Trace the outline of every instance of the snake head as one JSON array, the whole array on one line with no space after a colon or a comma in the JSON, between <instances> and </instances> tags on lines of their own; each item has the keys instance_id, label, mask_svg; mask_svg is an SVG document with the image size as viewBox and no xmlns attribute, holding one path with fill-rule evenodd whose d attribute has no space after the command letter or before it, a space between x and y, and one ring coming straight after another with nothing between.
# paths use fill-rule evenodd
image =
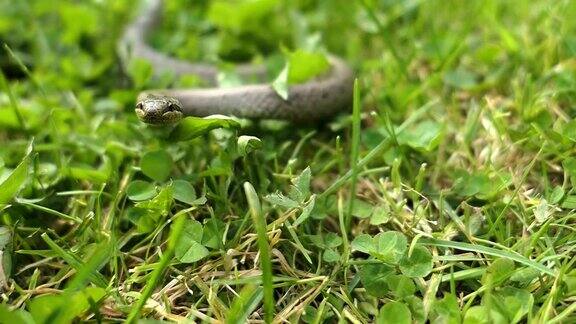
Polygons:
<instances>
[{"instance_id":1,"label":"snake head","mask_svg":"<svg viewBox=\"0 0 576 324\"><path fill-rule=\"evenodd\" d=\"M183 118L182 106L180 102L176 99L168 96L147 94L144 98L138 100L135 109L136 114L141 121L149 124L158 125L164 125L176 123Z\"/></svg>"}]
</instances>

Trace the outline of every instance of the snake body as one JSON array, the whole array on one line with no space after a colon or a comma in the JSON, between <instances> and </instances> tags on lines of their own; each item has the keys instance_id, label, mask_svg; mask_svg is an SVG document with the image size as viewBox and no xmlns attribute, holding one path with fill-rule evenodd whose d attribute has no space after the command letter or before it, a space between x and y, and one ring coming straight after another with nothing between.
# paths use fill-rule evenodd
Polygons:
<instances>
[{"instance_id":1,"label":"snake body","mask_svg":"<svg viewBox=\"0 0 576 324\"><path fill-rule=\"evenodd\" d=\"M139 93L135 110L141 121L153 124L165 124L174 122L185 116L207 116L216 114L236 116L242 118L267 119L283 119L295 122L311 122L331 117L340 111L349 107L352 99L353 73L343 60L333 55L327 55L331 68L325 75L302 84L291 85L288 90L288 99L284 99L268 84L256 84L227 88L167 89L149 90ZM167 72L177 76L190 74L196 76L209 85L216 86L218 70L216 66L204 63L192 63L176 59L155 50L146 41L147 37L156 27L160 21L162 0L146 0L136 18L127 27L121 40L120 45L129 52L129 59L139 58L150 62L156 76ZM262 80L266 72L265 66L254 64L239 64L234 71L243 80Z\"/></svg>"}]
</instances>

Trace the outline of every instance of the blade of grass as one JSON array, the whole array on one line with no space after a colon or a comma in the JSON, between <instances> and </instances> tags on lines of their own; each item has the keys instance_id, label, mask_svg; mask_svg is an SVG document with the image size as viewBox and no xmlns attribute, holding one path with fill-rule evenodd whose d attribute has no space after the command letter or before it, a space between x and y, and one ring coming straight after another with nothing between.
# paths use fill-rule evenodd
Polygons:
<instances>
[{"instance_id":1,"label":"blade of grass","mask_svg":"<svg viewBox=\"0 0 576 324\"><path fill-rule=\"evenodd\" d=\"M21 200L17 200L18 204L25 206L51 214L58 217L72 221L76 223L82 223L81 219L77 217L68 215L52 209L39 205L29 202Z\"/></svg>"},{"instance_id":2,"label":"blade of grass","mask_svg":"<svg viewBox=\"0 0 576 324\"><path fill-rule=\"evenodd\" d=\"M6 205L10 203L18 194L22 187L25 183L29 176L30 155L26 155L14 170L5 179L0 182L0 208L2 208Z\"/></svg>"},{"instance_id":3,"label":"blade of grass","mask_svg":"<svg viewBox=\"0 0 576 324\"><path fill-rule=\"evenodd\" d=\"M72 281L71 280L67 286L67 290L75 290L83 288L90 279L90 276L94 273L99 273L98 271L110 258L112 254L112 248L113 246L110 241L99 243L92 255L85 264L80 267L77 272Z\"/></svg>"},{"instance_id":4,"label":"blade of grass","mask_svg":"<svg viewBox=\"0 0 576 324\"><path fill-rule=\"evenodd\" d=\"M294 246L299 250L300 250L309 264L313 264L312 260L309 255L309 251L306 250L299 239L297 234L294 230L293 225L288 221L286 221L286 225L285 227L288 231L294 241Z\"/></svg>"},{"instance_id":5,"label":"blade of grass","mask_svg":"<svg viewBox=\"0 0 576 324\"><path fill-rule=\"evenodd\" d=\"M134 323L139 317L140 312L148 299L152 294L155 288L160 282L161 277L165 270L168 266L173 257L177 243L183 231L186 218L186 214L188 210L183 210L175 216L168 240L167 248L164 252L158 264L151 274L151 276L135 306L131 310L126 320L127 324ZM190 208L195 210L195 207Z\"/></svg>"},{"instance_id":6,"label":"blade of grass","mask_svg":"<svg viewBox=\"0 0 576 324\"><path fill-rule=\"evenodd\" d=\"M315 316L312 323L314 324L318 324L322 323L323 317L325 312L326 304L328 300L327 298L324 298L320 304L320 305L318 308Z\"/></svg>"},{"instance_id":7,"label":"blade of grass","mask_svg":"<svg viewBox=\"0 0 576 324\"><path fill-rule=\"evenodd\" d=\"M377 157L381 157L381 154L391 146L391 139L387 138L383 140L375 147L363 158L357 163L357 168L361 169ZM398 129L396 133L397 135L410 126L426 113L436 104L437 100L434 100L424 105L407 119L405 121ZM322 193L318 194L318 200L325 198L339 189L352 177L352 170L350 170L340 177Z\"/></svg>"},{"instance_id":8,"label":"blade of grass","mask_svg":"<svg viewBox=\"0 0 576 324\"><path fill-rule=\"evenodd\" d=\"M43 233L41 236L48 246L61 258L73 268L78 272L81 272L85 265L79 258L72 254L67 252L63 249L55 242L49 237L47 233ZM96 286L104 288L108 286L106 279L103 275L98 272L91 272L88 276L90 281L96 285Z\"/></svg>"},{"instance_id":9,"label":"blade of grass","mask_svg":"<svg viewBox=\"0 0 576 324\"><path fill-rule=\"evenodd\" d=\"M565 323L567 322L566 318L573 315L576 311L576 303L572 303L571 305L566 308L559 314L553 318L548 321L548 324L559 323Z\"/></svg>"},{"instance_id":10,"label":"blade of grass","mask_svg":"<svg viewBox=\"0 0 576 324\"><path fill-rule=\"evenodd\" d=\"M263 297L263 289L264 288L252 285L248 285L243 288L238 296L234 300L229 310L228 315L226 319L226 323L246 323L249 316L252 312L256 309Z\"/></svg>"},{"instance_id":11,"label":"blade of grass","mask_svg":"<svg viewBox=\"0 0 576 324\"><path fill-rule=\"evenodd\" d=\"M520 190L527 179L537 160L539 159L541 153L543 152L544 146L543 146L534 157L526 169L525 169L519 184L516 187L512 195L513 198L508 201L508 202L504 207L497 217L489 231L487 237L489 237L494 234L495 229L499 227L498 225L500 221L505 214L508 210L513 202L515 197L517 197Z\"/></svg>"},{"instance_id":12,"label":"blade of grass","mask_svg":"<svg viewBox=\"0 0 576 324\"><path fill-rule=\"evenodd\" d=\"M359 170L358 163L360 140L360 127L361 119L360 114L361 108L359 83L357 77L354 82L353 95L353 107L352 130L351 157L350 155L350 167L352 172L350 182L350 193L348 203L348 209L347 211L344 226L348 232L351 222L354 202L356 194L357 179Z\"/></svg>"},{"instance_id":13,"label":"blade of grass","mask_svg":"<svg viewBox=\"0 0 576 324\"><path fill-rule=\"evenodd\" d=\"M10 102L10 106L11 106L16 116L21 129L25 132L29 131L26 124L19 107L18 102L15 97L9 84L1 70L0 71L0 89L7 93Z\"/></svg>"},{"instance_id":14,"label":"blade of grass","mask_svg":"<svg viewBox=\"0 0 576 324\"><path fill-rule=\"evenodd\" d=\"M556 277L556 273L550 269L539 263L528 259L519 254L500 250L488 247L466 243L441 240L429 238L421 238L419 243L431 246L450 248L473 252L486 254L498 257L510 259L517 262L533 268L551 276Z\"/></svg>"},{"instance_id":15,"label":"blade of grass","mask_svg":"<svg viewBox=\"0 0 576 324\"><path fill-rule=\"evenodd\" d=\"M441 278L441 282L458 281L481 277L485 272L486 271L486 267L479 267L477 268L467 269L447 274L443 275Z\"/></svg>"},{"instance_id":16,"label":"blade of grass","mask_svg":"<svg viewBox=\"0 0 576 324\"><path fill-rule=\"evenodd\" d=\"M46 98L46 93L44 89L38 81L22 61L12 50L5 42L3 46L5 50L18 66L39 90L40 93L45 100Z\"/></svg>"},{"instance_id":17,"label":"blade of grass","mask_svg":"<svg viewBox=\"0 0 576 324\"><path fill-rule=\"evenodd\" d=\"M259 257L262 270L262 278L264 293L264 317L266 323L271 323L274 315L274 305L273 286L272 267L269 246L266 231L266 221L261 209L260 201L254 188L249 182L245 182L244 185L245 194L249 205L251 215L256 228L258 244L260 255Z\"/></svg>"},{"instance_id":18,"label":"blade of grass","mask_svg":"<svg viewBox=\"0 0 576 324\"><path fill-rule=\"evenodd\" d=\"M338 213L340 229L342 236L342 242L343 240L342 249L342 255L341 262L345 265L347 265L349 261L350 251L350 244L348 238L348 229L346 226L346 222L344 218L344 204L343 199L340 195L338 198ZM344 271L348 271L346 267ZM344 278L348 278L345 275Z\"/></svg>"}]
</instances>

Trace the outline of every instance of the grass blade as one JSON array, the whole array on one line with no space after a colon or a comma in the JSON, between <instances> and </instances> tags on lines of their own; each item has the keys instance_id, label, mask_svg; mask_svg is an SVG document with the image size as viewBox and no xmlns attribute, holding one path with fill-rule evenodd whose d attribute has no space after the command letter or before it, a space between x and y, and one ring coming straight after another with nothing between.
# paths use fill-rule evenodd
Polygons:
<instances>
[{"instance_id":1,"label":"grass blade","mask_svg":"<svg viewBox=\"0 0 576 324\"><path fill-rule=\"evenodd\" d=\"M0 71L0 89L7 93L10 102L10 106L11 106L17 119L21 129L26 132L28 129L19 107L18 103L10 86L1 70Z\"/></svg>"},{"instance_id":2,"label":"grass blade","mask_svg":"<svg viewBox=\"0 0 576 324\"><path fill-rule=\"evenodd\" d=\"M174 222L172 226L168 240L168 245L156 267L153 271L149 280L136 304L132 309L126 320L127 324L133 323L138 319L140 312L158 284L164 271L168 266L173 257L176 245L183 231L186 218L185 217L187 210L183 210L174 217Z\"/></svg>"},{"instance_id":3,"label":"grass blade","mask_svg":"<svg viewBox=\"0 0 576 324\"><path fill-rule=\"evenodd\" d=\"M6 179L0 183L0 208L9 203L13 200L18 193L28 177L28 168L30 164L30 156L26 155L23 159L18 165Z\"/></svg>"},{"instance_id":4,"label":"grass blade","mask_svg":"<svg viewBox=\"0 0 576 324\"><path fill-rule=\"evenodd\" d=\"M348 210L346 214L345 227L348 231L351 220L354 202L356 194L356 188L359 169L358 163L360 140L360 134L361 130L360 128L361 118L360 114L361 110L360 96L360 92L358 79L355 79L353 93L353 108L352 129L352 133L351 154L350 159L351 177L350 194L348 202Z\"/></svg>"},{"instance_id":5,"label":"grass blade","mask_svg":"<svg viewBox=\"0 0 576 324\"><path fill-rule=\"evenodd\" d=\"M357 163L357 168L360 169L368 164L378 157L392 145L392 141L390 138L386 138L375 147L363 158ZM404 130L416 122L419 118L430 110L438 101L435 100L428 103L412 114L398 129L396 134L398 135ZM339 189L352 177L352 170L350 170L340 177L322 193L318 194L318 200L325 198Z\"/></svg>"},{"instance_id":6,"label":"grass blade","mask_svg":"<svg viewBox=\"0 0 576 324\"><path fill-rule=\"evenodd\" d=\"M72 281L70 281L66 288L70 290L75 290L83 288L90 279L90 276L95 273L99 273L99 269L109 260L112 254L113 245L110 240L99 244L91 256L86 263L79 268Z\"/></svg>"},{"instance_id":7,"label":"grass blade","mask_svg":"<svg viewBox=\"0 0 576 324\"><path fill-rule=\"evenodd\" d=\"M46 99L46 92L42 86L23 62L5 42L3 45L4 49L7 53L14 61L21 70L38 89L43 98Z\"/></svg>"},{"instance_id":8,"label":"grass blade","mask_svg":"<svg viewBox=\"0 0 576 324\"><path fill-rule=\"evenodd\" d=\"M264 293L264 301L265 323L271 323L273 318L274 312L273 280L271 259L266 230L266 221L261 209L260 202L256 192L253 186L249 182L245 182L244 185L245 194L250 208L250 212L256 228L260 257L259 257L262 270L262 278Z\"/></svg>"},{"instance_id":9,"label":"grass blade","mask_svg":"<svg viewBox=\"0 0 576 324\"><path fill-rule=\"evenodd\" d=\"M42 238L55 253L79 273L81 273L85 267L85 264L79 258L72 254L67 252L63 249L55 242L49 237L47 233L43 233L41 236ZM98 272L91 272L88 276L89 280L94 284L99 287L106 288L108 284L104 276Z\"/></svg>"},{"instance_id":10,"label":"grass blade","mask_svg":"<svg viewBox=\"0 0 576 324\"><path fill-rule=\"evenodd\" d=\"M508 252L484 246L460 242L456 242L427 238L421 238L419 243L431 246L450 248L472 252L481 253L503 258L507 258L538 270L543 273L556 277L556 273L550 269L539 263L528 259L521 255L516 253Z\"/></svg>"},{"instance_id":11,"label":"grass blade","mask_svg":"<svg viewBox=\"0 0 576 324\"><path fill-rule=\"evenodd\" d=\"M263 297L263 288L252 285L246 285L242 290L239 295L235 298L229 311L227 316L226 323L246 323L249 316L258 306Z\"/></svg>"}]
</instances>

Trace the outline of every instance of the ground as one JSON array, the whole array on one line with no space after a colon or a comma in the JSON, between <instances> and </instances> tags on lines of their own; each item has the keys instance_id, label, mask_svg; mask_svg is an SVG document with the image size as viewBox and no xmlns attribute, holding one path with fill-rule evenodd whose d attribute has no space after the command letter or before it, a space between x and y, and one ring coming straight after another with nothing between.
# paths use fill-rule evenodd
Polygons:
<instances>
[{"instance_id":1,"label":"ground","mask_svg":"<svg viewBox=\"0 0 576 324\"><path fill-rule=\"evenodd\" d=\"M223 69L240 61L263 61L270 66L271 83L288 60L306 74L311 68L301 57L316 58L326 49L341 56L353 67L357 78L354 109L318 125L293 125L281 122L189 119L176 130L144 126L132 112L138 91L151 87L198 86L196 78L152 78L149 64L138 61L122 69L117 43L123 29L138 11L132 1L0 1L0 208L2 257L0 322L43 323L79 321L178 321L235 322L273 320L278 322L481 323L576 323L576 195L573 188L576 183L576 1L261 0L225 1L170 1L163 13L163 24L149 41L160 50L186 60L229 61ZM235 83L233 74L223 72L221 82Z\"/></svg>"}]
</instances>

